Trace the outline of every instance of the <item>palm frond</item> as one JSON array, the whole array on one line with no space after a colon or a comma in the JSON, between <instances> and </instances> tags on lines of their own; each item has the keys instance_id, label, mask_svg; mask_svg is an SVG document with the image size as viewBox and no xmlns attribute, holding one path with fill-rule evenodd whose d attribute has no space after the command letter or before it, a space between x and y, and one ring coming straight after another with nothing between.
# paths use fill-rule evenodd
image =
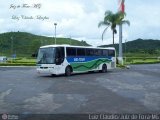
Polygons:
<instances>
[{"instance_id":1,"label":"palm frond","mask_svg":"<svg viewBox=\"0 0 160 120\"><path fill-rule=\"evenodd\" d=\"M113 15L112 11L108 10L109 11L105 11L105 16L108 16Z\"/></svg>"},{"instance_id":2,"label":"palm frond","mask_svg":"<svg viewBox=\"0 0 160 120\"><path fill-rule=\"evenodd\" d=\"M107 26L104 30L102 34L102 40L103 42L103 38L104 34L108 28L110 26Z\"/></svg>"},{"instance_id":3,"label":"palm frond","mask_svg":"<svg viewBox=\"0 0 160 120\"><path fill-rule=\"evenodd\" d=\"M98 27L104 26L108 26L110 24L106 21L101 21L100 23L99 21Z\"/></svg>"},{"instance_id":4,"label":"palm frond","mask_svg":"<svg viewBox=\"0 0 160 120\"><path fill-rule=\"evenodd\" d=\"M107 26L104 30L102 34L102 40L103 42L103 38L104 34L108 28L109 27L111 27L111 29L113 33L113 44L114 42L114 34L116 34L117 33L116 26L121 24L125 24L130 25L130 22L127 20L123 20L125 17L126 15L127 14L122 12L112 13L112 11L106 11L105 13L104 20L99 23L98 26L98 27L103 26Z\"/></svg>"},{"instance_id":5,"label":"palm frond","mask_svg":"<svg viewBox=\"0 0 160 120\"><path fill-rule=\"evenodd\" d=\"M119 14L121 16L126 16L126 13L124 12L119 11L119 12L116 13Z\"/></svg>"},{"instance_id":6,"label":"palm frond","mask_svg":"<svg viewBox=\"0 0 160 120\"><path fill-rule=\"evenodd\" d=\"M128 24L126 25L130 26L130 21L126 20L121 21L121 24Z\"/></svg>"}]
</instances>

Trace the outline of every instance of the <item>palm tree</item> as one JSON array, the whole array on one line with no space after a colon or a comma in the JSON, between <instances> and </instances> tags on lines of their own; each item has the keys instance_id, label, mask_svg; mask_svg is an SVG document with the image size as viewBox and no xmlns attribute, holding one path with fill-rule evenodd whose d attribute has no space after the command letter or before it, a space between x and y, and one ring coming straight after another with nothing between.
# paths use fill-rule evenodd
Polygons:
<instances>
[{"instance_id":1,"label":"palm tree","mask_svg":"<svg viewBox=\"0 0 160 120\"><path fill-rule=\"evenodd\" d=\"M99 21L98 27L105 26L107 26L104 30L102 34L102 41L103 39L104 34L108 28L109 27L111 27L113 38L113 46L114 44L114 34L116 34L117 33L116 26L122 24L126 24L130 25L130 22L127 20L123 20L125 15L125 13L119 12L118 12L114 14L114 13L110 11L106 11L105 14L104 20L100 22Z\"/></svg>"}]
</instances>

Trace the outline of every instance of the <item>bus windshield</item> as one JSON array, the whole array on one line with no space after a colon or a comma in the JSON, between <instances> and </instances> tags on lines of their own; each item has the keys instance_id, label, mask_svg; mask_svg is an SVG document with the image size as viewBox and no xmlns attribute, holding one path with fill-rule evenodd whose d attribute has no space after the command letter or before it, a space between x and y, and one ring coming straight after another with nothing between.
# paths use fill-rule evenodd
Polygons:
<instances>
[{"instance_id":1,"label":"bus windshield","mask_svg":"<svg viewBox=\"0 0 160 120\"><path fill-rule=\"evenodd\" d=\"M38 53L37 64L55 64L55 55L56 51L55 53L56 48L50 47L52 48L40 48Z\"/></svg>"}]
</instances>

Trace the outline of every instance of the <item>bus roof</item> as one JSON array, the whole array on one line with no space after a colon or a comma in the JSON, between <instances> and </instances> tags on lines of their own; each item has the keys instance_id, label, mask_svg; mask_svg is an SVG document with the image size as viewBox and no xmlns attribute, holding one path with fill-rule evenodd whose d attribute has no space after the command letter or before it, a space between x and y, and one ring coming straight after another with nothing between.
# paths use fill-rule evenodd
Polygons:
<instances>
[{"instance_id":1,"label":"bus roof","mask_svg":"<svg viewBox=\"0 0 160 120\"><path fill-rule=\"evenodd\" d=\"M61 44L63 45L47 45L39 47L42 48L55 47L74 47L78 48L76 47L81 48L87 48L100 49L110 49L115 50L115 48L113 47L100 47L86 46L76 46L65 44Z\"/></svg>"}]
</instances>

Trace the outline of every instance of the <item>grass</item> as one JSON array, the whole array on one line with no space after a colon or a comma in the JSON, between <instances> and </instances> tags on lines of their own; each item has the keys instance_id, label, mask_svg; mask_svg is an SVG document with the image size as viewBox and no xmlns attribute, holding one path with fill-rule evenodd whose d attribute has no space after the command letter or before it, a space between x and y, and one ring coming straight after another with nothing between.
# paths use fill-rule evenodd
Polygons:
<instances>
[{"instance_id":1,"label":"grass","mask_svg":"<svg viewBox=\"0 0 160 120\"><path fill-rule=\"evenodd\" d=\"M118 67L123 69L126 68L126 65L117 64L117 68Z\"/></svg>"},{"instance_id":2,"label":"grass","mask_svg":"<svg viewBox=\"0 0 160 120\"><path fill-rule=\"evenodd\" d=\"M8 61L8 62L19 63L36 63L36 59L32 59L24 58L19 58L17 59L16 59Z\"/></svg>"},{"instance_id":3,"label":"grass","mask_svg":"<svg viewBox=\"0 0 160 120\"><path fill-rule=\"evenodd\" d=\"M33 59L29 58L17 58L15 59L14 59L10 60L12 59L9 60L5 63L0 63L0 66L36 66L36 59L31 58Z\"/></svg>"},{"instance_id":4,"label":"grass","mask_svg":"<svg viewBox=\"0 0 160 120\"><path fill-rule=\"evenodd\" d=\"M159 59L156 57L136 57L138 58L134 57L130 57L125 59L124 58L125 64L151 64L160 63L160 59Z\"/></svg>"},{"instance_id":5,"label":"grass","mask_svg":"<svg viewBox=\"0 0 160 120\"><path fill-rule=\"evenodd\" d=\"M124 65L117 64L117 68L118 67L123 69L127 67L127 65L136 64L155 64L160 63L160 57L150 57L146 56L148 57L144 56L146 57L128 57L124 58Z\"/></svg>"}]
</instances>

